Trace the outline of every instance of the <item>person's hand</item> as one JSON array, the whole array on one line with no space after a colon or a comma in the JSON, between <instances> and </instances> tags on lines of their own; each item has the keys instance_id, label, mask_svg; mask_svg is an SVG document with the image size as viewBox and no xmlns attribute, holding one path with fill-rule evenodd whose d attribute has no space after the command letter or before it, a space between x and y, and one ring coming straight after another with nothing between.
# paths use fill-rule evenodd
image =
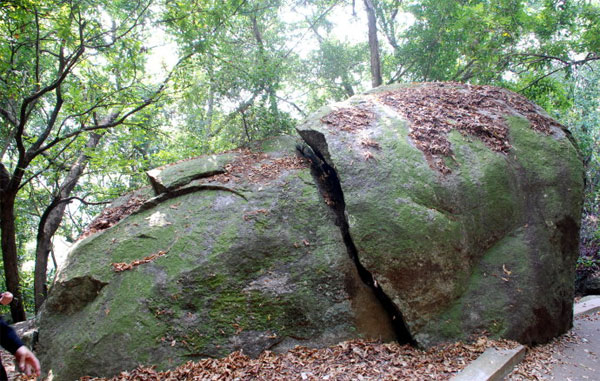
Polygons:
<instances>
[{"instance_id":1,"label":"person's hand","mask_svg":"<svg viewBox=\"0 0 600 381\"><path fill-rule=\"evenodd\" d=\"M13 294L10 292L7 291L0 294L0 304L5 305L7 305L11 303L13 299Z\"/></svg>"},{"instance_id":2,"label":"person's hand","mask_svg":"<svg viewBox=\"0 0 600 381\"><path fill-rule=\"evenodd\" d=\"M32 375L36 376L40 376L41 369L39 361L33 353L25 346L20 346L15 353L15 357L19 366L20 370L28 376Z\"/></svg>"}]
</instances>

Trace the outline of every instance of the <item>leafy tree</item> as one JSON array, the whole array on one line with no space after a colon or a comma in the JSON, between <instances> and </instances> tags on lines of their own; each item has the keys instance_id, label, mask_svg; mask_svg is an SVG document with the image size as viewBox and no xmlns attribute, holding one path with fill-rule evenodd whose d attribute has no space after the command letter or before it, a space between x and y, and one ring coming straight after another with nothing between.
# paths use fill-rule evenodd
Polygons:
<instances>
[{"instance_id":1,"label":"leafy tree","mask_svg":"<svg viewBox=\"0 0 600 381\"><path fill-rule=\"evenodd\" d=\"M528 43L511 57L513 71L519 76L525 74L530 76L527 87L535 86L540 82L557 73L568 77L575 69L596 61L600 60L600 4L592 2L567 0L558 2L548 0L531 2L528 11L528 20L527 27L530 32Z\"/></svg>"},{"instance_id":2,"label":"leafy tree","mask_svg":"<svg viewBox=\"0 0 600 381\"><path fill-rule=\"evenodd\" d=\"M530 86L557 72L567 73L574 68L599 59L600 6L595 2L568 0L558 2L550 0L477 0L461 1L439 0L370 0L366 9L370 20L375 16L379 32L384 35L387 46L381 48L383 78L385 82L412 81L452 80L482 83L502 83L510 72L512 80L528 76ZM410 22L403 24L400 19L409 15Z\"/></svg>"},{"instance_id":3,"label":"leafy tree","mask_svg":"<svg viewBox=\"0 0 600 381\"><path fill-rule=\"evenodd\" d=\"M217 149L226 149L244 142L275 134L289 132L293 125L287 111L282 110L281 103L292 104L286 98L285 91L286 83L291 74L290 64L295 58L292 50L287 47L286 34L290 28L279 19L279 12L284 2L276 0L252 1L229 0L225 1L205 2L200 6L184 3L165 2L167 12L164 17L170 31L176 38L183 51L196 54L179 84L181 91L181 104L189 111L180 126L198 138L198 154Z\"/></svg>"},{"instance_id":4,"label":"leafy tree","mask_svg":"<svg viewBox=\"0 0 600 381\"><path fill-rule=\"evenodd\" d=\"M356 93L364 90L363 85L367 71L365 62L368 62L368 48L363 44L351 44L338 41L333 37L326 37L319 43L319 49L315 51L305 60L301 64L303 68L309 68L309 70L300 71L301 75L300 79L308 91L307 109L314 109L332 100L339 101L352 96Z\"/></svg>"},{"instance_id":5,"label":"leafy tree","mask_svg":"<svg viewBox=\"0 0 600 381\"><path fill-rule=\"evenodd\" d=\"M332 100L339 101L352 96L356 93L364 90L363 81L364 83L368 72L366 63L369 59L369 47L363 43L351 43L340 41L332 32L335 23L330 19L331 13L335 8L340 8L343 2L318 1L308 16L304 14L304 23L297 27L309 29L315 37L318 48L308 53L306 58L300 60L296 63L290 63L298 68L294 70L297 74L295 85L307 91L306 109L313 110Z\"/></svg>"},{"instance_id":6,"label":"leafy tree","mask_svg":"<svg viewBox=\"0 0 600 381\"><path fill-rule=\"evenodd\" d=\"M35 180L52 190L53 198L43 214L38 236L39 240L48 240L54 233L64 213L64 205L89 160L89 154L105 131L127 123L133 116L156 102L165 89L165 83L155 84L144 82L144 47L142 43L151 0L125 1L82 0L74 1L50 0L43 1L28 0L24 1L2 1L0 8L0 104L2 151L0 170L0 223L3 259L7 288L17 297L11 308L12 320L19 321L25 318L19 284L17 233L15 222L15 207L19 195L27 185ZM36 307L42 303L49 246L42 244L36 260L40 266L36 271ZM42 175L48 180L40 181Z\"/></svg>"},{"instance_id":7,"label":"leafy tree","mask_svg":"<svg viewBox=\"0 0 600 381\"><path fill-rule=\"evenodd\" d=\"M600 86L600 65L597 61L587 66L583 67L575 71L569 79L564 81L570 90L569 94L572 104L567 110L561 113L561 121L569 127L577 141L582 155L587 177L585 193L584 212L584 218L590 219L589 224L584 224L582 235L583 240L600 242L600 224L598 224L597 217L600 213Z\"/></svg>"}]
</instances>

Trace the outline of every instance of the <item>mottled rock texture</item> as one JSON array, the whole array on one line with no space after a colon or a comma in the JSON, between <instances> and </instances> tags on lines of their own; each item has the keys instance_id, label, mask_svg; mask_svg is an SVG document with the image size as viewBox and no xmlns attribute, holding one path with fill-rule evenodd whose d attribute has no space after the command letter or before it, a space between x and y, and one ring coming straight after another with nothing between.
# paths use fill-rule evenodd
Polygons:
<instances>
[{"instance_id":1,"label":"mottled rock texture","mask_svg":"<svg viewBox=\"0 0 600 381\"><path fill-rule=\"evenodd\" d=\"M221 155L185 161L149 172L153 192L137 192L135 202L119 199L118 220L106 222L110 228L88 236L78 244L59 273L40 318L40 356L44 368L60 379L74 379L82 375L109 375L143 364L155 364L164 369L195 358L221 355L240 349L253 356L264 350L284 350L296 345L322 346L357 337L394 339L425 346L482 333L529 343L544 342L568 330L572 323L572 300L583 183L583 167L568 132L537 107L518 95L498 88L436 83L382 88L323 109L306 119L298 128L300 137L281 137ZM138 211L124 217L123 206L136 205Z\"/></svg>"},{"instance_id":2,"label":"mottled rock texture","mask_svg":"<svg viewBox=\"0 0 600 381\"><path fill-rule=\"evenodd\" d=\"M165 193L147 201L140 209L111 228L86 238L72 251L53 288L41 316L39 353L45 370L51 370L57 379L68 380L84 375L109 375L144 364L157 364L161 369L205 356L221 356L241 348L246 354L257 355L265 349L284 350L298 344L323 346L364 335L375 338L393 339L390 322L369 288L362 284L346 251L332 213L321 200L307 163L295 155L296 138L286 137L264 142L265 147L256 147L229 154L231 163L246 167L243 172L206 177L170 190L179 197L165 197Z\"/></svg>"}]
</instances>

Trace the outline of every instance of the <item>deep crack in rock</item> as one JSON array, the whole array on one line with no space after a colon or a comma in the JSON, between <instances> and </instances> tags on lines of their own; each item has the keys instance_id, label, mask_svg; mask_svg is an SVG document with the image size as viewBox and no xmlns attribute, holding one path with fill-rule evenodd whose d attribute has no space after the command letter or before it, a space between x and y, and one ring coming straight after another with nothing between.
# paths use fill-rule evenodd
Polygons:
<instances>
[{"instance_id":1,"label":"deep crack in rock","mask_svg":"<svg viewBox=\"0 0 600 381\"><path fill-rule=\"evenodd\" d=\"M383 290L371 273L362 265L358 256L358 250L352 238L348 221L345 210L346 208L343 192L339 178L336 171L327 161L324 154L318 149L317 144L307 141L307 145L302 146L298 145L297 150L301 155L310 161L312 174L323 197L328 206L334 211L336 218L335 223L340 229L348 254L355 265L361 281L371 289L381 304L384 309L388 314L395 332L398 342L402 344L410 344L416 347L416 342L413 338L407 326L402 313L387 294Z\"/></svg>"}]
</instances>

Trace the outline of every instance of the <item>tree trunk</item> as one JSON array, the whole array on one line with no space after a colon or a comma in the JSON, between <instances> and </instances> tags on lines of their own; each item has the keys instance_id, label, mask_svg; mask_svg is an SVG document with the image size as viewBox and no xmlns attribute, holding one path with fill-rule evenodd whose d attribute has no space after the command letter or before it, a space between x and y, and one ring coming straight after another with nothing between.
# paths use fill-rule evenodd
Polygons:
<instances>
[{"instance_id":1,"label":"tree trunk","mask_svg":"<svg viewBox=\"0 0 600 381\"><path fill-rule=\"evenodd\" d=\"M381 63L379 52L379 45L377 35L377 26L375 10L371 0L364 0L364 3L368 18L368 33L369 39L370 59L370 63L372 82L372 87L374 88L379 86L382 84Z\"/></svg>"},{"instance_id":2,"label":"tree trunk","mask_svg":"<svg viewBox=\"0 0 600 381\"><path fill-rule=\"evenodd\" d=\"M350 79L347 73L345 73L341 76L342 82L342 86L344 89L348 97L351 97L355 95L355 93L351 84Z\"/></svg>"},{"instance_id":3,"label":"tree trunk","mask_svg":"<svg viewBox=\"0 0 600 381\"><path fill-rule=\"evenodd\" d=\"M14 323L26 320L26 316L20 290L20 285L18 259L14 210L14 205L16 197L16 192L9 192L4 191L0 193L0 219L1 241L2 253L5 277L7 290L13 294L14 299L10 306L11 308L11 316Z\"/></svg>"},{"instance_id":4,"label":"tree trunk","mask_svg":"<svg viewBox=\"0 0 600 381\"><path fill-rule=\"evenodd\" d=\"M204 130L200 133L207 134L211 130L213 123L214 110L215 92L215 85L214 80L213 65L211 61L208 68L209 76L210 80L206 115L204 119Z\"/></svg>"},{"instance_id":5,"label":"tree trunk","mask_svg":"<svg viewBox=\"0 0 600 381\"><path fill-rule=\"evenodd\" d=\"M52 248L52 238L61 224L68 202L64 202L70 195L82 174L89 160L87 151L95 149L103 135L92 133L89 138L84 152L81 153L77 159L72 165L65 179L59 188L59 192L44 212L41 217L38 229L36 252L36 258L34 274L34 289L35 311L38 313L47 296L47 272L48 258Z\"/></svg>"}]
</instances>

